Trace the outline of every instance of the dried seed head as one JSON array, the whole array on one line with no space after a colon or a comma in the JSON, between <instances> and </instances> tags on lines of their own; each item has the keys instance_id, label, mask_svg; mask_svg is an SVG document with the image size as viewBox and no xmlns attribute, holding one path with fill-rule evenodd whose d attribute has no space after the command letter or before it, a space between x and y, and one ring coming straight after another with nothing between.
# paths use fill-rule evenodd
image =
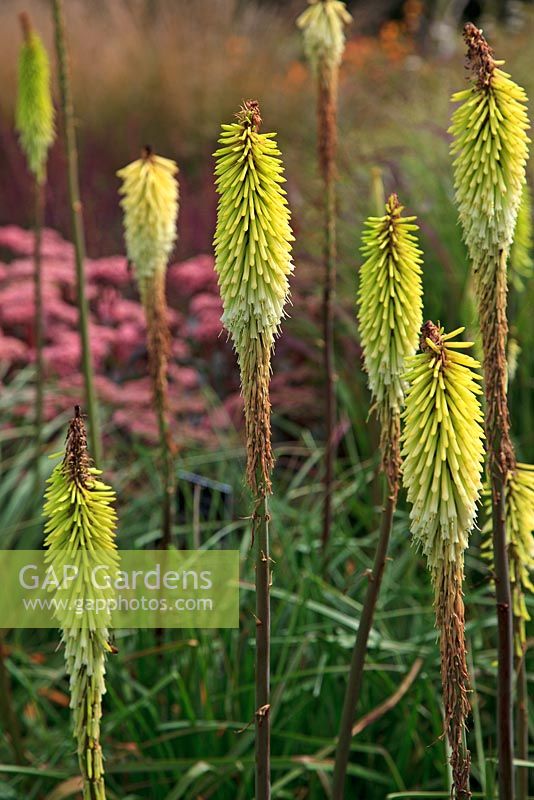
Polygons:
<instances>
[{"instance_id":1,"label":"dried seed head","mask_svg":"<svg viewBox=\"0 0 534 800\"><path fill-rule=\"evenodd\" d=\"M358 316L366 369L373 398L378 407L386 406L397 412L404 406L404 384L405 360L415 353L422 320L422 294L421 273L422 256L415 233L418 229L414 217L402 217L403 206L399 204L397 195L391 195L386 205L384 217L371 217L366 222L361 251L365 260L360 271L360 285L358 295Z\"/></svg>"},{"instance_id":2,"label":"dried seed head","mask_svg":"<svg viewBox=\"0 0 534 800\"><path fill-rule=\"evenodd\" d=\"M49 59L40 37L32 28L27 14L20 15L24 39L20 52L18 70L18 89L16 109L16 129L30 169L39 183L44 183L48 150L53 143L55 137L54 112L51 91Z\"/></svg>"},{"instance_id":3,"label":"dried seed head","mask_svg":"<svg viewBox=\"0 0 534 800\"><path fill-rule=\"evenodd\" d=\"M121 205L124 212L125 239L128 257L134 266L141 294L143 297L145 284L153 277L156 271L164 271L176 240L176 224L178 212L179 188L177 179L178 167L174 161L154 154L150 147L145 147L141 158L131 163L117 172L117 176L123 180L119 192L122 196Z\"/></svg>"},{"instance_id":4,"label":"dried seed head","mask_svg":"<svg viewBox=\"0 0 534 800\"><path fill-rule=\"evenodd\" d=\"M491 50L475 26L468 25L465 34L468 47L468 61L474 73L472 87L452 95L452 101L461 103L453 114L449 132L454 136L450 152L455 156L454 167L456 195L464 237L475 271L481 273L480 279L492 281L493 269L501 250L508 251L512 241L524 182L529 140L527 134L529 123L526 108L527 97L523 89L513 82L508 74L499 69L503 62L494 61Z\"/></svg>"},{"instance_id":5,"label":"dried seed head","mask_svg":"<svg viewBox=\"0 0 534 800\"><path fill-rule=\"evenodd\" d=\"M463 556L474 521L477 502L480 494L483 457L482 414L478 397L481 392L478 382L481 377L473 371L480 366L473 358L458 351L472 345L450 340L464 328L446 334L431 323L426 323L425 329L432 336L426 336L423 351L409 359L406 377L409 383L404 414L403 451L403 479L412 508L410 516L412 533L417 544L422 547L435 581L444 563L463 566Z\"/></svg>"},{"instance_id":6,"label":"dried seed head","mask_svg":"<svg viewBox=\"0 0 534 800\"><path fill-rule=\"evenodd\" d=\"M338 68L341 62L345 45L345 38L344 27L352 22L352 17L341 0L309 0L309 7L297 18L297 25L303 32L305 54L315 74L321 74L323 70L329 73Z\"/></svg>"}]
</instances>

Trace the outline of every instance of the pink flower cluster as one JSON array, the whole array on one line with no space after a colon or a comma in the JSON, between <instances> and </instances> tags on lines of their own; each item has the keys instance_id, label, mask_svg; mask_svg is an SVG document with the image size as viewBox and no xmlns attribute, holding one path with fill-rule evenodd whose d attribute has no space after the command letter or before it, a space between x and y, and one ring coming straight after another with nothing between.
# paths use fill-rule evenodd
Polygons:
<instances>
[{"instance_id":1,"label":"pink flower cluster","mask_svg":"<svg viewBox=\"0 0 534 800\"><path fill-rule=\"evenodd\" d=\"M116 427L152 440L158 435L152 406L150 381L148 377L144 314L125 258L118 255L86 261L87 295L90 311L90 340L99 401L110 409L112 422ZM206 364L214 351L223 349L225 339L221 339L220 307L212 256L202 255L170 267L168 273L169 320L173 344L169 371L171 414L179 441L189 440L206 441L212 429L211 413L203 389L207 376L201 373L200 351ZM46 375L45 412L48 419L83 399L73 246L52 229L43 231L42 271L45 339L44 356ZM14 226L0 227L0 254L5 258L0 264L0 371L7 379L21 367L35 360L33 264L33 233ZM16 410L22 415L31 413L31 408L22 406Z\"/></svg>"}]
</instances>

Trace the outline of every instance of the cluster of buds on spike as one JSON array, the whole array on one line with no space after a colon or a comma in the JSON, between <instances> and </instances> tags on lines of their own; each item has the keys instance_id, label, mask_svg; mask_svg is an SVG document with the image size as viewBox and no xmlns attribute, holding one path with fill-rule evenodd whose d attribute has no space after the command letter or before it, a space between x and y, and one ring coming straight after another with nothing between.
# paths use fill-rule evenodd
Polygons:
<instances>
[{"instance_id":1,"label":"cluster of buds on spike","mask_svg":"<svg viewBox=\"0 0 534 800\"><path fill-rule=\"evenodd\" d=\"M20 143L26 157L30 170L39 184L45 183L47 153L55 138L54 111L51 92L50 71L48 55L39 36L32 27L28 15L22 12L20 19L24 39L19 56L18 89L16 112L16 128L19 134Z\"/></svg>"},{"instance_id":2,"label":"cluster of buds on spike","mask_svg":"<svg viewBox=\"0 0 534 800\"><path fill-rule=\"evenodd\" d=\"M63 460L53 469L45 496L44 515L46 519L45 531L46 561L59 575L66 560L77 570L76 579L70 583L66 602L57 604L56 616L62 632L62 642L65 648L65 661L70 687L70 701L79 762L84 784L84 800L105 800L104 769L100 738L100 723L102 712L102 697L105 692L105 657L112 649L109 643L109 612L95 614L92 610L97 593L92 578L94 563L104 564L112 576L119 562L115 541L116 516L113 506L115 495L112 489L99 479L100 471L93 467L88 453L84 421L77 408L75 417L71 420ZM108 590L98 590L99 599ZM81 614L74 609L81 604Z\"/></svg>"},{"instance_id":3,"label":"cluster of buds on spike","mask_svg":"<svg viewBox=\"0 0 534 800\"><path fill-rule=\"evenodd\" d=\"M261 115L256 101L248 101L243 104L235 123L223 125L216 156L216 186L219 197L215 239L215 264L223 305L223 323L229 332L238 356L244 401L247 444L247 481L253 490L270 491L270 474L273 463L271 448L269 392L271 350L280 327L289 293L288 277L292 271L290 215L284 188L283 168L274 133L259 133Z\"/></svg>"},{"instance_id":4,"label":"cluster of buds on spike","mask_svg":"<svg viewBox=\"0 0 534 800\"><path fill-rule=\"evenodd\" d=\"M306 56L315 74L319 76L324 72L331 74L339 68L342 58L345 45L345 38L344 27L352 22L352 18L345 5L341 0L309 0L309 7L297 18L297 25L303 30L304 48Z\"/></svg>"}]
</instances>

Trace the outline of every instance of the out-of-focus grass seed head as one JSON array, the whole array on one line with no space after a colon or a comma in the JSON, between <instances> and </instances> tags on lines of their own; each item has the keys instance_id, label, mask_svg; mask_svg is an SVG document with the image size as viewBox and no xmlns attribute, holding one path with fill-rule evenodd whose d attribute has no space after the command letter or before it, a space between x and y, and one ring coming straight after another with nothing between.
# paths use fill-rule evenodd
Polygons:
<instances>
[{"instance_id":1,"label":"out-of-focus grass seed head","mask_svg":"<svg viewBox=\"0 0 534 800\"><path fill-rule=\"evenodd\" d=\"M404 404L404 385L405 360L415 353L422 321L422 255L415 233L418 229L414 217L402 217L403 206L399 204L397 195L391 195L386 204L384 217L369 217L365 223L361 251L365 260L360 271L360 284L358 294L358 315L365 365L373 398L379 407L385 404L398 413Z\"/></svg>"},{"instance_id":2,"label":"out-of-focus grass seed head","mask_svg":"<svg viewBox=\"0 0 534 800\"><path fill-rule=\"evenodd\" d=\"M524 182L529 140L527 134L529 123L526 107L527 98L524 90L513 81L510 76L500 68L504 62L494 60L492 51L479 30L470 23L463 30L468 49L467 61L472 71L472 83L470 87L453 95L452 100L460 104L453 114L449 131L454 137L450 152L455 156L454 169L456 195L465 241L475 268L484 264L489 255L493 261L500 250L508 250L512 242Z\"/></svg>"},{"instance_id":3,"label":"out-of-focus grass seed head","mask_svg":"<svg viewBox=\"0 0 534 800\"><path fill-rule=\"evenodd\" d=\"M243 106L235 123L222 125L220 147L215 154L216 188L219 196L215 245L215 264L224 310L222 320L239 352L253 340L260 337L270 347L279 328L289 294L288 277L293 270L291 255L292 232L290 226L290 214L284 188L283 168L274 133L259 133L260 118L257 103L248 100Z\"/></svg>"},{"instance_id":4,"label":"out-of-focus grass seed head","mask_svg":"<svg viewBox=\"0 0 534 800\"><path fill-rule=\"evenodd\" d=\"M443 329L428 321L422 328L421 352L408 360L406 377L409 384L404 412L403 451L403 479L412 508L410 516L412 534L426 556L434 578L438 575L443 563L463 565L463 553L468 543L468 535L474 524L477 503L480 493L483 462L483 417L478 397L481 393L478 361L460 351L472 344L453 340L464 328L445 334Z\"/></svg>"},{"instance_id":5,"label":"out-of-focus grass seed head","mask_svg":"<svg viewBox=\"0 0 534 800\"><path fill-rule=\"evenodd\" d=\"M179 187L177 179L178 167L173 160L156 155L147 147L141 158L120 169L116 175L123 180L119 192L122 196L121 203L124 213L125 238L128 257L134 267L137 280L142 294L144 284L151 279L158 270L165 270L177 237L176 222L178 213Z\"/></svg>"},{"instance_id":6,"label":"out-of-focus grass seed head","mask_svg":"<svg viewBox=\"0 0 534 800\"><path fill-rule=\"evenodd\" d=\"M16 126L21 146L25 154L29 167L39 184L44 182L46 171L47 153L55 138L54 112L51 91L49 58L40 37L30 26L27 17L20 16L26 34L20 51L18 69L18 90L16 108Z\"/></svg>"},{"instance_id":7,"label":"out-of-focus grass seed head","mask_svg":"<svg viewBox=\"0 0 534 800\"><path fill-rule=\"evenodd\" d=\"M304 49L306 56L313 70L317 74L323 69L332 71L340 66L345 45L345 34L344 29L353 19L342 0L309 0L309 7L297 18L297 26L303 30Z\"/></svg>"}]
</instances>

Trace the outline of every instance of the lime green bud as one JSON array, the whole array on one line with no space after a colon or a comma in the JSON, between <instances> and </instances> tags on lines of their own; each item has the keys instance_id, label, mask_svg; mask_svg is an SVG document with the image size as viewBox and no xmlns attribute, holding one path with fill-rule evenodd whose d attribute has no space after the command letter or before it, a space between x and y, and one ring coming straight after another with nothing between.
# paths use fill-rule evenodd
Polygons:
<instances>
[{"instance_id":1,"label":"lime green bud","mask_svg":"<svg viewBox=\"0 0 534 800\"><path fill-rule=\"evenodd\" d=\"M304 48L306 56L314 72L319 73L324 67L330 72L340 66L345 45L345 39L344 26L351 22L352 18L345 5L341 0L309 0L309 7L297 18L297 25L303 30Z\"/></svg>"},{"instance_id":2,"label":"lime green bud","mask_svg":"<svg viewBox=\"0 0 534 800\"><path fill-rule=\"evenodd\" d=\"M45 181L47 153L55 138L54 111L51 93L50 70L48 56L39 35L31 28L27 15L20 15L24 33L24 39L19 56L18 87L16 110L16 127L30 170L40 184Z\"/></svg>"},{"instance_id":3,"label":"lime green bud","mask_svg":"<svg viewBox=\"0 0 534 800\"><path fill-rule=\"evenodd\" d=\"M525 182L518 212L513 244L510 252L509 275L510 282L517 291L522 291L524 287L524 281L532 277L534 263L532 256L534 245L532 227L532 194L529 186Z\"/></svg>"},{"instance_id":4,"label":"lime green bud","mask_svg":"<svg viewBox=\"0 0 534 800\"><path fill-rule=\"evenodd\" d=\"M422 321L422 294L421 273L422 256L415 233L418 229L414 217L402 217L403 208L399 203L396 195L391 195L385 207L386 214L381 217L370 217L365 224L366 228L363 234L361 251L365 260L360 272L360 285L358 295L358 315L366 369L373 398L379 408L385 404L394 411L399 411L404 404L404 386L405 360L415 354Z\"/></svg>"},{"instance_id":5,"label":"lime green bud","mask_svg":"<svg viewBox=\"0 0 534 800\"><path fill-rule=\"evenodd\" d=\"M216 232L214 241L216 258L215 263L224 308L223 323L230 333L237 351L261 335L270 348L280 325L289 293L288 276L292 271L290 214L284 189L283 167L274 133L259 134L258 129L261 120L256 102L247 101L238 116L238 122L223 126L219 142L222 147L215 153L216 165L216 186L219 197Z\"/></svg>"},{"instance_id":6,"label":"lime green bud","mask_svg":"<svg viewBox=\"0 0 534 800\"><path fill-rule=\"evenodd\" d=\"M455 137L450 151L455 155L454 167L456 195L464 237L476 271L488 263L493 270L499 251L508 251L512 242L524 182L529 140L527 136L529 125L526 108L527 97L523 89L513 82L508 74L499 68L504 62L494 60L492 51L479 30L473 24L465 26L465 37L468 48L468 62L474 73L472 87L452 95L452 101L461 103L453 114L450 132Z\"/></svg>"},{"instance_id":7,"label":"lime green bud","mask_svg":"<svg viewBox=\"0 0 534 800\"><path fill-rule=\"evenodd\" d=\"M412 534L427 558L434 580L444 564L463 565L463 553L468 543L468 535L474 525L476 506L480 494L483 457L482 413L478 397L480 376L473 371L480 366L474 358L457 351L472 345L450 340L464 328L446 334L428 321L422 328L421 352L409 359L406 377L409 383L404 414L403 451L403 479L412 508L410 516Z\"/></svg>"},{"instance_id":8,"label":"lime green bud","mask_svg":"<svg viewBox=\"0 0 534 800\"><path fill-rule=\"evenodd\" d=\"M84 800L105 799L103 759L100 744L100 723L102 712L102 697L105 692L105 655L110 652L108 625L110 620L109 611L105 611L96 617L91 604L98 598L106 598L106 590L97 590L93 584L92 571L96 563L106 565L108 575L113 573L118 563L115 538L116 515L112 505L115 499L113 490L99 479L100 471L91 466L87 450L85 426L78 412L70 424L64 458L53 470L45 496L44 515L46 519L45 532L46 560L56 575L60 575L65 562L78 568L77 576L69 587L64 609L59 606L55 613L62 631L62 642L65 648L65 662L70 685L70 701L80 769L84 780ZM78 613L75 609L75 604L83 606Z\"/></svg>"},{"instance_id":9,"label":"lime green bud","mask_svg":"<svg viewBox=\"0 0 534 800\"><path fill-rule=\"evenodd\" d=\"M128 257L134 267L136 276L142 296L145 282L153 278L156 272L165 270L177 237L176 222L178 213L179 189L177 178L178 168L174 161L154 154L147 148L142 157L118 171L117 175L123 182L119 192L123 196L121 202L124 213L125 238Z\"/></svg>"}]
</instances>

